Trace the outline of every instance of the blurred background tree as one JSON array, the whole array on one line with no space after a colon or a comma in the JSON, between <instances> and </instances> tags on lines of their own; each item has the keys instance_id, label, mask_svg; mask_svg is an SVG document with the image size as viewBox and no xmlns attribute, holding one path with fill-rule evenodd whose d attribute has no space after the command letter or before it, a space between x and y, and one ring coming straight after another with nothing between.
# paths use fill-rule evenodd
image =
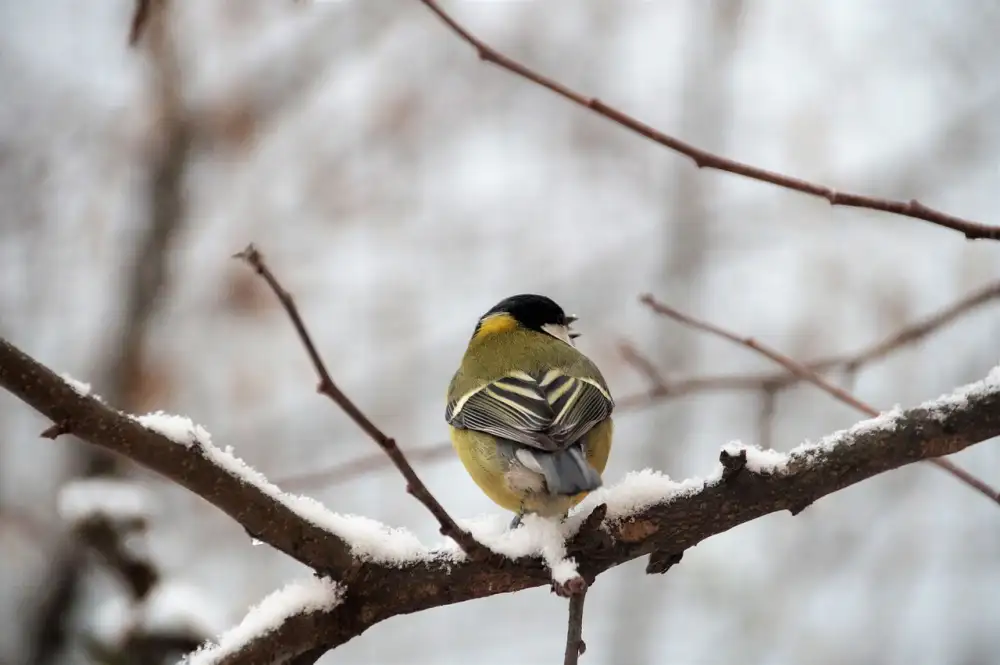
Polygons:
<instances>
[{"instance_id":1,"label":"blurred background tree","mask_svg":"<svg viewBox=\"0 0 1000 665\"><path fill-rule=\"evenodd\" d=\"M406 448L443 439L443 391L478 314L504 296L528 290L548 294L580 316L581 347L600 364L617 396L647 385L617 350L627 337L671 375L765 369L759 357L653 318L635 299L643 291L806 358L860 347L1000 276L995 248L919 222L853 210L719 173L697 171L690 162L479 61L417 2L172 1L133 49L126 44L133 3L0 2L0 253L0 332L49 365L94 382L95 390L123 408L187 413L269 476L278 480L349 462L372 450L349 421L313 392L311 369L274 298L229 255L252 239L263 247L298 301L342 386ZM844 189L929 203L972 219L1000 220L995 159L1000 143L1000 87L995 78L1000 10L976 2L651 2L599 0L584 5L546 2L453 2L449 6L491 44L698 146ZM920 464L836 494L794 519L778 514L705 542L664 578L647 577L637 562L608 573L588 595L587 663L926 663L987 664L1000 646L995 629L996 507L941 473ZM3 394L0 410L0 664L87 663L130 640L121 623L127 584L90 558L86 540L56 512L58 489L73 476L110 473L142 484L156 502L141 542L158 573L157 602L185 614L194 634L217 633L300 566L270 549L252 547L243 530L197 498L129 464L112 463L74 441L39 445L40 419ZM563 641L564 602L539 589L393 620L393 640L375 628L326 658L358 663L547 662ZM744 394L701 394L622 415L607 479L650 465L678 477L704 473L726 441L762 439L758 398ZM988 307L856 376L856 392L874 404L916 403L983 375L996 362L1000 312ZM309 492L337 511L364 514L433 538L434 525L389 468L335 483L310 481ZM779 394L768 444L782 450L853 422L858 416L807 386ZM495 510L450 456L415 463L435 495L459 518ZM996 478L998 452L982 445L957 457L966 467Z\"/></svg>"}]
</instances>

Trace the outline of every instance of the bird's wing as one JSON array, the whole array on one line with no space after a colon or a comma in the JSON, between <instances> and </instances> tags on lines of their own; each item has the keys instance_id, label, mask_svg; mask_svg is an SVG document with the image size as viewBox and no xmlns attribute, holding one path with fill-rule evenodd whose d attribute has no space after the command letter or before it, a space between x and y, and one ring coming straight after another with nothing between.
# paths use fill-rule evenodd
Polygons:
<instances>
[{"instance_id":1,"label":"bird's wing","mask_svg":"<svg viewBox=\"0 0 1000 665\"><path fill-rule=\"evenodd\" d=\"M544 450L552 451L564 448L575 442L595 425L609 416L613 408L613 400L605 388L595 381L566 374L552 368L539 377L518 371L473 390L447 406L446 419L453 427L480 431L505 439Z\"/></svg>"}]
</instances>

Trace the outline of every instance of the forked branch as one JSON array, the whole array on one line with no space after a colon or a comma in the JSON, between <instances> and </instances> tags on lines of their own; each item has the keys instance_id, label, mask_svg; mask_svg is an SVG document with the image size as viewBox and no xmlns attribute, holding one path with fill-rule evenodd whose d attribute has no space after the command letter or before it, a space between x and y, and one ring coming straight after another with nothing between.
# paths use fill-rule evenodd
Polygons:
<instances>
[{"instance_id":1,"label":"forked branch","mask_svg":"<svg viewBox=\"0 0 1000 665\"><path fill-rule=\"evenodd\" d=\"M847 391L831 383L813 369L752 338L739 335L706 321L690 316L656 300L651 294L645 294L640 297L640 301L656 313L674 320L683 325L714 335L750 349L780 365L801 380L816 386L839 401L871 417L877 416L880 412L872 406L860 400ZM928 459L927 461L944 470L960 481L986 496L996 503L1000 503L1000 494L991 486L950 461L945 459Z\"/></svg>"},{"instance_id":2,"label":"forked branch","mask_svg":"<svg viewBox=\"0 0 1000 665\"><path fill-rule=\"evenodd\" d=\"M263 256L254 245L250 244L234 257L243 260L263 278L277 297L290 319L319 377L318 392L326 396L340 408L382 449L406 480L406 491L423 504L439 522L441 533L455 540L470 557L484 559L490 558L490 551L480 544L467 532L460 528L419 478L394 440L379 429L343 392L332 379L289 292L285 290L266 264Z\"/></svg>"}]
</instances>

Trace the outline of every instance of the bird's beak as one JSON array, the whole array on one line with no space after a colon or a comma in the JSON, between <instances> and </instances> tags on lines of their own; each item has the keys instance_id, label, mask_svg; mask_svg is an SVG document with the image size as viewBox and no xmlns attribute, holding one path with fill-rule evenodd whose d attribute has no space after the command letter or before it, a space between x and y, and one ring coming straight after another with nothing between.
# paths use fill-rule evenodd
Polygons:
<instances>
[{"instance_id":1,"label":"bird's beak","mask_svg":"<svg viewBox=\"0 0 1000 665\"><path fill-rule=\"evenodd\" d=\"M580 337L581 335L581 333L573 332L574 333L569 333L570 340L571 339L575 339Z\"/></svg>"},{"instance_id":2,"label":"bird's beak","mask_svg":"<svg viewBox=\"0 0 1000 665\"><path fill-rule=\"evenodd\" d=\"M565 317L566 323L567 325L571 324L577 321L578 320L578 316L574 315L568 315Z\"/></svg>"}]
</instances>

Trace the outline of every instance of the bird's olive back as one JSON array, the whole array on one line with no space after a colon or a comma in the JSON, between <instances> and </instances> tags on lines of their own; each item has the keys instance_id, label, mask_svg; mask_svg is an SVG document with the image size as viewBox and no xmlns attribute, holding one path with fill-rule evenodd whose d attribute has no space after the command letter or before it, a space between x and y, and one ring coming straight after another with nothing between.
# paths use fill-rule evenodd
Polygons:
<instances>
[{"instance_id":1,"label":"bird's olive back","mask_svg":"<svg viewBox=\"0 0 1000 665\"><path fill-rule=\"evenodd\" d=\"M541 374L550 369L558 369L571 376L585 377L597 380L606 390L606 384L596 365L575 348L546 333L517 328L510 330L477 336L471 340L462 362L449 387L448 400L452 401L477 388L503 377L516 370L527 372L531 374Z\"/></svg>"}]
</instances>

